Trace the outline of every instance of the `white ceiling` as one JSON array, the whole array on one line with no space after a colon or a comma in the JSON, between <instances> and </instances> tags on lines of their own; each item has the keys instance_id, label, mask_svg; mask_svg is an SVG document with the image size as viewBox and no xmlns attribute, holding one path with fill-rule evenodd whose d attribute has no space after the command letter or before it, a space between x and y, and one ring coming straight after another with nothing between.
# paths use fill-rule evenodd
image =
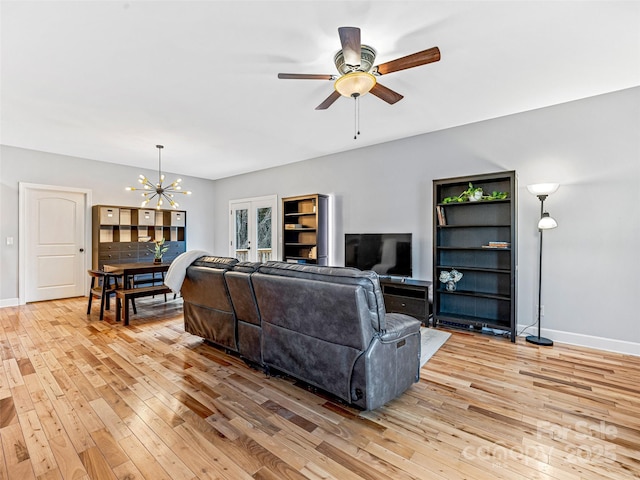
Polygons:
<instances>
[{"instance_id":1,"label":"white ceiling","mask_svg":"<svg viewBox=\"0 0 640 480\"><path fill-rule=\"evenodd\" d=\"M640 85L640 2L594 1L406 1L81 1L1 1L1 144L153 169L157 167L156 143L164 144L163 171L215 179L520 112ZM378 81L406 97L392 106L369 94L360 99L361 136L353 140L354 101L342 97L326 111L314 110L333 90L331 81L277 80L277 73L336 73L332 58L340 46L338 26L360 26L363 42L378 50L377 64L438 45L442 61L380 77Z\"/></svg>"}]
</instances>

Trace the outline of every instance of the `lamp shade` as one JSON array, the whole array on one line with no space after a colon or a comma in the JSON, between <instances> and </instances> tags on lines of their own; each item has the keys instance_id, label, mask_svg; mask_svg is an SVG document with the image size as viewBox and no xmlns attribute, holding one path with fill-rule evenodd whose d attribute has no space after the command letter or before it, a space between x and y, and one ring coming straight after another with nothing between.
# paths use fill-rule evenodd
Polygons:
<instances>
[{"instance_id":1,"label":"lamp shade","mask_svg":"<svg viewBox=\"0 0 640 480\"><path fill-rule=\"evenodd\" d=\"M559 188L560 184L556 183L542 183L538 184L534 184L528 185L527 186L528 191L534 195L549 195L555 192Z\"/></svg>"},{"instance_id":2,"label":"lamp shade","mask_svg":"<svg viewBox=\"0 0 640 480\"><path fill-rule=\"evenodd\" d=\"M557 227L558 226L557 221L546 212L544 212L538 223L538 229L543 230L553 229Z\"/></svg>"},{"instance_id":3,"label":"lamp shade","mask_svg":"<svg viewBox=\"0 0 640 480\"><path fill-rule=\"evenodd\" d=\"M335 90L342 95L346 97L361 96L369 92L376 85L376 79L371 73L361 72L357 71L344 75L337 79L334 85Z\"/></svg>"}]
</instances>

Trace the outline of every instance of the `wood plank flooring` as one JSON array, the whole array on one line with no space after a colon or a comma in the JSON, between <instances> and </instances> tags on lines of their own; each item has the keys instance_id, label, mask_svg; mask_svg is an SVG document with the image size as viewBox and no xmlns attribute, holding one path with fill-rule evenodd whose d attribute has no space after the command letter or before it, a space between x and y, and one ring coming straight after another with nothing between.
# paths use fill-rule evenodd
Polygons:
<instances>
[{"instance_id":1,"label":"wood plank flooring","mask_svg":"<svg viewBox=\"0 0 640 480\"><path fill-rule=\"evenodd\" d=\"M372 480L377 479L533 479L584 480L640 478L640 358L557 344L549 349L487 336L456 332L421 370L421 380L399 398L374 412L360 412L287 378L269 377L183 331L180 299L166 302L150 299L138 302L139 314L133 316L129 328L114 322L112 312L99 322L97 311L86 317L86 298L77 298L0 309L0 439L3 458L0 479L257 479L261 480L304 479Z\"/></svg>"}]
</instances>

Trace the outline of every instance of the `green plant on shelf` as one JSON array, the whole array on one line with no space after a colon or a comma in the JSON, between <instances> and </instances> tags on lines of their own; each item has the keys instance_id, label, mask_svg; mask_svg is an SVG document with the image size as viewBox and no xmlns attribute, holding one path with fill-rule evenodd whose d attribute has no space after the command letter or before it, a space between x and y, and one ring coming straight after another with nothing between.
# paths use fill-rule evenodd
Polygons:
<instances>
[{"instance_id":1,"label":"green plant on shelf","mask_svg":"<svg viewBox=\"0 0 640 480\"><path fill-rule=\"evenodd\" d=\"M158 261L162 259L163 255L168 251L169 247L164 246L165 240L163 237L161 240L157 241L154 242L155 245L153 249L149 249L150 252L154 254L154 260Z\"/></svg>"},{"instance_id":2,"label":"green plant on shelf","mask_svg":"<svg viewBox=\"0 0 640 480\"><path fill-rule=\"evenodd\" d=\"M459 195L455 196L445 197L442 201L442 203L456 203L480 201L502 200L508 198L508 193L506 192L492 191L490 195L485 195L482 187L474 187L470 181L468 188Z\"/></svg>"}]
</instances>

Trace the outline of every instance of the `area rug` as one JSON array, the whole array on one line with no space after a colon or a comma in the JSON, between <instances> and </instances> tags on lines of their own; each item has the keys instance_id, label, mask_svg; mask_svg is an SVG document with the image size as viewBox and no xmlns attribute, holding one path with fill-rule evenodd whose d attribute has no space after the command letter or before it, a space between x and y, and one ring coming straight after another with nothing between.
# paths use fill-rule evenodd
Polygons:
<instances>
[{"instance_id":1,"label":"area rug","mask_svg":"<svg viewBox=\"0 0 640 480\"><path fill-rule=\"evenodd\" d=\"M421 327L421 354L420 367L423 367L426 363L448 339L451 335L450 333L434 328Z\"/></svg>"}]
</instances>

